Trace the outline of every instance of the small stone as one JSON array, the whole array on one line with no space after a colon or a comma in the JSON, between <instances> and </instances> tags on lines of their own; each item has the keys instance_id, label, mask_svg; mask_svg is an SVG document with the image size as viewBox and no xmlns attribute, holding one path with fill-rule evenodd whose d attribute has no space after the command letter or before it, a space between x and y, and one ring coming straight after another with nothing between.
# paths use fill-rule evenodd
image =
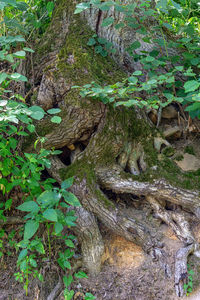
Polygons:
<instances>
[{"instance_id":1,"label":"small stone","mask_svg":"<svg viewBox=\"0 0 200 300\"><path fill-rule=\"evenodd\" d=\"M175 160L175 163L184 171L195 171L199 169L200 169L200 158L199 160L196 156L186 153L184 154L183 155L183 159L180 161Z\"/></svg>"},{"instance_id":2,"label":"small stone","mask_svg":"<svg viewBox=\"0 0 200 300\"><path fill-rule=\"evenodd\" d=\"M170 119L175 118L178 116L178 112L177 111L173 105L168 105L167 107L163 108L162 113L162 118Z\"/></svg>"}]
</instances>

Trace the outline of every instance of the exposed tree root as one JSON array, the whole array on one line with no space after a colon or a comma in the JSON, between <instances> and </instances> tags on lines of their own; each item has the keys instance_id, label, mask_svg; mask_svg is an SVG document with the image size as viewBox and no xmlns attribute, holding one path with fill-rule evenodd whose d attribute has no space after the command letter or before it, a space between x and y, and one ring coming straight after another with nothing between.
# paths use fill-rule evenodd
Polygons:
<instances>
[{"instance_id":1,"label":"exposed tree root","mask_svg":"<svg viewBox=\"0 0 200 300\"><path fill-rule=\"evenodd\" d=\"M177 296L182 297L184 293L184 284L187 283L188 279L187 264L187 259L190 253L191 254L194 250L194 244L191 244L191 245L184 247L178 250L175 257L175 288Z\"/></svg>"},{"instance_id":2,"label":"exposed tree root","mask_svg":"<svg viewBox=\"0 0 200 300\"><path fill-rule=\"evenodd\" d=\"M130 176L122 170L120 166L114 165L112 169L102 168L97 170L97 175L101 185L107 189L111 190L116 193L130 193L139 196L144 196L151 195L156 198L162 200L166 200L173 203L181 206L185 208L194 213L198 218L200 215L200 211L199 194L197 191L193 191L177 188L169 184L163 179L159 180L155 180L153 183L136 181Z\"/></svg>"},{"instance_id":3,"label":"exposed tree root","mask_svg":"<svg viewBox=\"0 0 200 300\"><path fill-rule=\"evenodd\" d=\"M56 298L60 293L62 290L62 281L59 279L58 283L56 285L47 298L47 300L52 300L56 299Z\"/></svg>"}]
</instances>

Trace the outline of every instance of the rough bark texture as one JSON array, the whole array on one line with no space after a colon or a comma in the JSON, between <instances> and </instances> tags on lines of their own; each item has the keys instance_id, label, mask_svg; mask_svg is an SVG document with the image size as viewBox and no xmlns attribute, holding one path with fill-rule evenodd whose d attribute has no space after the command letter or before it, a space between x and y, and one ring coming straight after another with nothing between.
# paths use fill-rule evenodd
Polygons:
<instances>
[{"instance_id":1,"label":"rough bark texture","mask_svg":"<svg viewBox=\"0 0 200 300\"><path fill-rule=\"evenodd\" d=\"M95 274L99 272L101 267L101 257L104 249L102 236L98 224L98 220L102 223L111 231L141 246L148 253L161 260L167 275L171 274L162 249L162 239L154 218L147 218L144 209L144 204L150 208L148 213L155 216L171 227L184 246L176 255L175 274L175 282L177 293L180 297L183 293L183 279L187 277L187 256L199 247L191 233L187 215L192 214L199 218L200 211L199 192L184 188L185 177L167 157L160 160L154 147L154 138L159 134L156 130L150 127L143 117L141 112L132 109L112 108L92 99L82 99L79 95L77 90L72 89L72 85L82 85L94 80L103 84L115 82L126 76L111 59L102 57L96 54L87 45L88 38L93 34L82 17L73 15L74 6L73 1L59 1L51 25L44 38L38 47L37 56L35 60L35 66L37 73L35 80L39 87L38 92L31 98L45 109L53 107L60 107L62 120L60 125L54 125L47 119L38 125L38 132L47 137L46 147L53 147L63 150L63 155L52 159L52 167L49 173L59 181L70 176L75 176L75 183L71 189L81 202L83 207L76 210L78 218L76 231L82 246L83 260L90 273ZM112 8L109 13L101 13L101 20L98 20L98 11L90 10L84 14L89 24L100 36L105 37L114 43L121 57L119 63L125 67L128 62L131 70L137 69L124 49L130 41L141 39L133 33L121 32L115 32L111 26L108 30L97 27L102 19L113 14ZM130 199L135 203L136 199L140 199L140 205L132 211L120 208L114 200L128 194ZM166 203L173 203L178 210L166 211ZM121 14L117 14L117 19L122 18ZM178 180L173 179L176 175Z\"/></svg>"}]
</instances>

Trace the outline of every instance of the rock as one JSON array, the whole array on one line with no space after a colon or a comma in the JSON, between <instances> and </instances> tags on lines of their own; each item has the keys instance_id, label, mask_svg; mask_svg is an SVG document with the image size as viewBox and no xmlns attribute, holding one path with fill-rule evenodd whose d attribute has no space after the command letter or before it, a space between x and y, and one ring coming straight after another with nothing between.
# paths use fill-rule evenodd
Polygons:
<instances>
[{"instance_id":1,"label":"rock","mask_svg":"<svg viewBox=\"0 0 200 300\"><path fill-rule=\"evenodd\" d=\"M182 131L180 127L178 126L173 126L175 127L170 127L163 132L163 135L164 133L165 138L170 138L177 139L181 137Z\"/></svg>"},{"instance_id":2,"label":"rock","mask_svg":"<svg viewBox=\"0 0 200 300\"><path fill-rule=\"evenodd\" d=\"M175 118L178 116L178 112L177 111L173 105L168 105L167 107L163 108L162 113L162 118L170 119Z\"/></svg>"},{"instance_id":3,"label":"rock","mask_svg":"<svg viewBox=\"0 0 200 300\"><path fill-rule=\"evenodd\" d=\"M175 163L184 171L195 171L199 169L200 169L200 158L199 160L196 156L186 153L184 154L183 155L183 159L179 161L175 160Z\"/></svg>"}]
</instances>

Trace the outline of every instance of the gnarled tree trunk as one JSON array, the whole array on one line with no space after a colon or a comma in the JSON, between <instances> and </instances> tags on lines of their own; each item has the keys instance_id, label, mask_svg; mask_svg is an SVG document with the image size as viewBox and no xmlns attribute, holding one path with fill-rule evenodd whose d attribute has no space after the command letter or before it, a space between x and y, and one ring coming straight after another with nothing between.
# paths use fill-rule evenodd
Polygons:
<instances>
[{"instance_id":1,"label":"gnarled tree trunk","mask_svg":"<svg viewBox=\"0 0 200 300\"><path fill-rule=\"evenodd\" d=\"M118 50L119 65L129 66L129 71L137 68L125 50L127 43L139 38L133 32L129 36L127 32L116 33L112 27L107 30L99 28L100 24L107 13L101 11L101 20L97 11L89 10L82 16L73 15L74 1L70 0L58 1L50 27L38 47L35 59L35 83L39 86L35 101L46 110L53 107L61 107L62 121L60 125L53 125L48 119L41 121L38 127L38 132L47 138L46 147L53 147L63 150L63 154L57 157L52 158L52 166L49 173L59 181L71 176L75 176L75 182L71 190L79 199L82 204L81 208L76 209L77 217L77 234L82 246L83 262L91 274L97 274L101 268L101 259L104 249L104 245L98 221L102 223L111 231L141 246L145 251L161 261L167 276L171 276L163 248L162 236L159 231L158 218L171 227L184 246L177 251L175 267L175 281L176 291L179 296L183 296L183 284L187 277L187 256L198 249L198 245L192 233L189 222L191 216L199 218L200 205L199 192L182 188L184 181L184 176L167 157L160 159L154 145L154 140L159 134L156 129L149 125L142 112L133 108L114 108L93 100L81 98L77 90L71 87L75 85L81 85L95 81L103 84L107 84L119 81L126 75L115 62L108 58L104 58L94 52L87 44L88 39L93 33L87 24L86 17L90 26L101 36L110 39L115 45ZM118 205L117 199L123 201L125 197L133 203L129 210ZM174 176L178 176L180 182L174 185ZM171 210L167 209L170 203L175 204ZM174 175L174 170L180 173ZM117 18L122 18L120 13ZM148 206L148 210L143 209Z\"/></svg>"}]
</instances>

